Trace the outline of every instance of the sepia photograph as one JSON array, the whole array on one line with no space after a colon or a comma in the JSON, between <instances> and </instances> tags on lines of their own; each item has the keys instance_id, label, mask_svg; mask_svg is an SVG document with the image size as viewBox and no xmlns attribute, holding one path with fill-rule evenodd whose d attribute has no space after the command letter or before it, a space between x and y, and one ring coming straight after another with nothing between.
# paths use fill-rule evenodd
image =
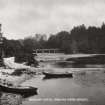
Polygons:
<instances>
[{"instance_id":1,"label":"sepia photograph","mask_svg":"<svg viewBox=\"0 0 105 105\"><path fill-rule=\"evenodd\" d=\"M0 105L105 105L105 0L0 0Z\"/></svg>"}]
</instances>

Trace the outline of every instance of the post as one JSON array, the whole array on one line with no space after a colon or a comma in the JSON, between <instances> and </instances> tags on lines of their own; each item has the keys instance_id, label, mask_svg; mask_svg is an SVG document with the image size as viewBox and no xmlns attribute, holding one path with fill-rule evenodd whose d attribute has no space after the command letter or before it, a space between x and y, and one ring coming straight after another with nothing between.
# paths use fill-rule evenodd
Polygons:
<instances>
[{"instance_id":1,"label":"post","mask_svg":"<svg viewBox=\"0 0 105 105\"><path fill-rule=\"evenodd\" d=\"M4 55L3 46L3 38L1 30L3 29L1 29L2 25L1 23L0 25L0 66L3 66L3 59Z\"/></svg>"}]
</instances>

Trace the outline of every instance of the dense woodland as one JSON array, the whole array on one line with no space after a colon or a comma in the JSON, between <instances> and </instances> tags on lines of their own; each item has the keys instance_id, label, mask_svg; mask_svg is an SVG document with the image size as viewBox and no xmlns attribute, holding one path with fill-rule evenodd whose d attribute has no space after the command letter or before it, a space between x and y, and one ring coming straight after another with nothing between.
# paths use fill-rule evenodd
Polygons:
<instances>
[{"instance_id":1,"label":"dense woodland","mask_svg":"<svg viewBox=\"0 0 105 105\"><path fill-rule=\"evenodd\" d=\"M29 37L19 40L9 40L5 38L4 39L4 44L3 46L5 54L6 57L13 56L19 57L21 58L23 56L32 54L33 50L33 49L44 48L57 48L63 51L67 54L82 53L105 53L105 25L104 23L99 27L91 26L87 27L84 25L77 26L73 28L70 32L64 31L62 31L54 35L50 35L50 37L46 40L44 40L43 35L38 39L35 37Z\"/></svg>"}]
</instances>

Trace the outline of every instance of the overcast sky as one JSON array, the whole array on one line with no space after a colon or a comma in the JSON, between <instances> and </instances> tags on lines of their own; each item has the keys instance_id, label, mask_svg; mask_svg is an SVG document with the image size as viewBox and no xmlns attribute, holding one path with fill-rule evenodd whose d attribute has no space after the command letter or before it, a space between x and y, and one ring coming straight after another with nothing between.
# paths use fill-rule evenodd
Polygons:
<instances>
[{"instance_id":1,"label":"overcast sky","mask_svg":"<svg viewBox=\"0 0 105 105\"><path fill-rule=\"evenodd\" d=\"M18 39L19 38L23 38L27 36L34 35L35 33L46 34L48 35L52 33L56 33L62 30L65 30L70 31L74 25L75 26L82 24L85 24L86 26L93 25L100 26L105 19L105 0L0 0L0 21L3 25L3 30L4 36L6 36L8 38Z\"/></svg>"}]
</instances>

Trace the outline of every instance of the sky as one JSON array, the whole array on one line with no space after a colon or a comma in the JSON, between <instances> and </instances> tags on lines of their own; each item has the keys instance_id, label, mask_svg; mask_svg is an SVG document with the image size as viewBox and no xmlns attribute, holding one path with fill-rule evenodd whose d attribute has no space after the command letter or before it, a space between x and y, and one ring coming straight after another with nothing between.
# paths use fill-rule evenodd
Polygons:
<instances>
[{"instance_id":1,"label":"sky","mask_svg":"<svg viewBox=\"0 0 105 105\"><path fill-rule=\"evenodd\" d=\"M20 39L29 36L37 34L35 33L41 34L45 34L47 35L54 34L63 30L69 31L75 26L79 25L84 24L87 26L91 25L94 26L101 26L102 22L105 22L105 0L0 0L0 22L2 25L2 29L3 35L9 39Z\"/></svg>"}]
</instances>

